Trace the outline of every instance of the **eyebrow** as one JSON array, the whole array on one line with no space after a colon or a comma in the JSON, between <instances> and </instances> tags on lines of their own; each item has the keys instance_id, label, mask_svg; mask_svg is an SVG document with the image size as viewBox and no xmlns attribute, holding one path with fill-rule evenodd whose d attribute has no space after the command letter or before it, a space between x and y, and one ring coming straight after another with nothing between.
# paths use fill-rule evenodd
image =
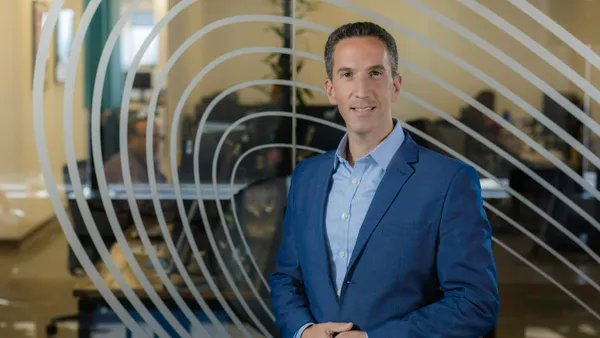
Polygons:
<instances>
[{"instance_id":1,"label":"eyebrow","mask_svg":"<svg viewBox=\"0 0 600 338\"><path fill-rule=\"evenodd\" d=\"M368 68L369 71L374 70L381 70L385 71L385 67L383 65L379 64L375 65L374 65ZM350 67L342 67L337 70L337 73L347 72L351 72L355 70L354 69Z\"/></svg>"}]
</instances>

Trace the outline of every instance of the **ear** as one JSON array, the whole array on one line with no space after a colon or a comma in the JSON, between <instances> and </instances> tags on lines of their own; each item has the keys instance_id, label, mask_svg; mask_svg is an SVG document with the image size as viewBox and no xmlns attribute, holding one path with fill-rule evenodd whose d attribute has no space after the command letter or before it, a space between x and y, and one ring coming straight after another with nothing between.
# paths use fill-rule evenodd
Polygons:
<instances>
[{"instance_id":1,"label":"ear","mask_svg":"<svg viewBox=\"0 0 600 338\"><path fill-rule=\"evenodd\" d=\"M324 89L326 90L329 102L333 105L337 105L337 102L335 98L335 92L332 81L327 77L324 82Z\"/></svg>"},{"instance_id":2,"label":"ear","mask_svg":"<svg viewBox=\"0 0 600 338\"><path fill-rule=\"evenodd\" d=\"M393 89L392 98L392 102L395 102L398 98L402 81L402 76L398 74L396 74L393 78L393 84L392 82Z\"/></svg>"}]
</instances>

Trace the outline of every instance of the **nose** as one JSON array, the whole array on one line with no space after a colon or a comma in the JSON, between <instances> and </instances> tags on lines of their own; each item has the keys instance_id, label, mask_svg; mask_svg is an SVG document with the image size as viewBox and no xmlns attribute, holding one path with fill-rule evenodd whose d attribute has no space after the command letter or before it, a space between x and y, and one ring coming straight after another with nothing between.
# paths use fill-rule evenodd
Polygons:
<instances>
[{"instance_id":1,"label":"nose","mask_svg":"<svg viewBox=\"0 0 600 338\"><path fill-rule=\"evenodd\" d=\"M368 81L369 80L364 77L358 77L356 80L356 85L354 93L355 98L363 99L365 98L369 98L369 86Z\"/></svg>"}]
</instances>

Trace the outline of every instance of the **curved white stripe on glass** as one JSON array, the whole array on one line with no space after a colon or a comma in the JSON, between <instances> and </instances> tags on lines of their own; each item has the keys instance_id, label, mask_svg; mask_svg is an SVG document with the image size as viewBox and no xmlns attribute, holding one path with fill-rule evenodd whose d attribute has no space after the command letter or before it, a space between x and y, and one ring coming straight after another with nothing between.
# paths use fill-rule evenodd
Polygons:
<instances>
[{"instance_id":1,"label":"curved white stripe on glass","mask_svg":"<svg viewBox=\"0 0 600 338\"><path fill-rule=\"evenodd\" d=\"M36 149L41 171L49 197L58 220L69 244L84 270L109 306L127 327L136 335L145 336L144 332L140 326L127 311L111 291L92 263L77 236L62 203L54 178L46 145L46 139L44 123L44 76L49 53L50 42L58 19L59 12L64 2L63 0L57 0L52 3L45 23L42 28L38 51L35 57L33 80L33 99L34 133ZM81 22L87 18L88 25L90 20L85 15L91 16L97 8L99 1L89 3ZM72 101L72 95L68 99Z\"/></svg>"},{"instance_id":2,"label":"curved white stripe on glass","mask_svg":"<svg viewBox=\"0 0 600 338\"><path fill-rule=\"evenodd\" d=\"M580 240L558 222L527 199L504 183L498 178L449 147L423 132L412 126L406 124L402 127L440 148L459 160L474 167L478 172L491 179L509 194L518 199L555 226L562 232L576 242ZM581 270L563 256L525 228L503 213L495 209L491 210L527 236L560 260L571 269L600 292L600 286Z\"/></svg>"},{"instance_id":3,"label":"curved white stripe on glass","mask_svg":"<svg viewBox=\"0 0 600 338\"><path fill-rule=\"evenodd\" d=\"M517 128L500 117L482 104L455 87L440 79L402 58L399 58L399 62L405 66L459 97L472 106L501 125L507 130L520 139L531 146L572 179L594 196L600 195L596 188L591 186L569 167L524 133ZM471 135L477 134L479 136L472 136L489 147L529 175L564 202L597 229L600 230L600 222L590 215L565 195L544 180L542 184L536 177L540 177L520 162L517 164L513 161L517 160L506 152L448 114L444 113L442 117L460 129ZM503 154L508 154L511 158L501 155ZM495 149L500 149L501 153L494 150ZM529 174L534 173L534 176Z\"/></svg>"},{"instance_id":4,"label":"curved white stripe on glass","mask_svg":"<svg viewBox=\"0 0 600 338\"><path fill-rule=\"evenodd\" d=\"M118 40L120 32L126 23L126 19L132 15L142 1L136 0L120 18L111 31L102 51L96 73L92 102L91 126L92 154L100 194L110 225L121 248L134 274L148 295L150 299L156 306L160 313L181 337L191 337L187 331L175 317L150 283L133 254L124 235L108 192L101 147L101 102L106 72L112 51ZM128 150L127 143L120 142L120 149L124 182L126 187L130 180L128 161L123 159ZM145 247L149 241L145 229L136 225L140 237ZM146 250L155 268L161 267L154 251L150 251ZM176 14L186 6L187 2L181 2L170 11L167 16ZM135 221L137 206L134 201L135 207L129 206ZM155 318L149 317L158 325ZM131 200L133 196L129 195L127 200ZM169 337L165 331L164 336Z\"/></svg>"},{"instance_id":5,"label":"curved white stripe on glass","mask_svg":"<svg viewBox=\"0 0 600 338\"><path fill-rule=\"evenodd\" d=\"M417 0L401 0L434 19L470 41L492 56L499 60L550 97L573 116L579 120L598 135L600 135L600 124L593 119L582 110L541 79L508 55L485 40L454 21L425 5L421 2Z\"/></svg>"},{"instance_id":6,"label":"curved white stripe on glass","mask_svg":"<svg viewBox=\"0 0 600 338\"><path fill-rule=\"evenodd\" d=\"M594 52L592 50L564 28L527 1L525 0L507 0L551 32L561 40L598 69L600 70L600 56Z\"/></svg>"},{"instance_id":7,"label":"curved white stripe on glass","mask_svg":"<svg viewBox=\"0 0 600 338\"><path fill-rule=\"evenodd\" d=\"M472 74L476 77L495 89L536 119L554 133L560 137L568 144L579 152L592 163L600 168L600 158L593 153L580 142L536 109L513 92L474 66L445 49L403 26L379 14L369 11L364 8L354 4L350 4L343 0L322 0L346 8L347 8L391 27L396 31L401 33L409 37L423 45L428 47ZM600 201L600 193L595 188L590 186L585 180L572 177L575 180L585 189L591 193L594 197ZM535 144L527 144L535 148Z\"/></svg>"},{"instance_id":8,"label":"curved white stripe on glass","mask_svg":"<svg viewBox=\"0 0 600 338\"><path fill-rule=\"evenodd\" d=\"M186 0L180 2L169 11L152 29L141 45L133 59L126 76L120 114L120 126L119 130L122 166L125 189L127 193L128 199L134 222L146 251L158 275L166 289L191 323L201 331L203 335L210 335L183 299L171 281L161 263L146 232L136 201L131 180L131 173L129 167L129 155L127 130L128 122L129 104L134 77L140 65L141 60L148 47L163 27L171 21L178 14L197 0ZM154 208L162 235L172 258L179 270L183 279L191 293L211 322L219 331L219 335L229 336L224 327L204 300L189 276L183 265L170 235L158 196L155 173L154 156L152 144L154 124L154 115L149 115L147 124L146 143L148 178Z\"/></svg>"},{"instance_id":9,"label":"curved white stripe on glass","mask_svg":"<svg viewBox=\"0 0 600 338\"><path fill-rule=\"evenodd\" d=\"M235 248L226 224L224 220L224 216L218 189L216 184L217 164L218 157L223 144L230 133L233 130L241 124L249 120L257 118L270 116L275 117L283 117L298 118L323 124L341 130L346 129L332 122L323 120L303 114L284 112L261 112L247 115L237 120L228 127L220 138L213 156L212 167L212 176L213 188L216 198L217 209L220 216L222 226L228 242L233 251ZM234 255L234 257L243 275L256 297L260 297L249 278L239 258ZM296 84L304 88L308 85L303 85L296 82ZM205 114L211 113L209 109Z\"/></svg>"},{"instance_id":10,"label":"curved white stripe on glass","mask_svg":"<svg viewBox=\"0 0 600 338\"><path fill-rule=\"evenodd\" d=\"M523 171L555 195L585 219L600 230L600 224L595 219L567 197L518 160L482 136L447 114L404 91L402 95L409 95L410 99L415 100L419 104L434 112L451 123L458 128L472 136ZM225 54L214 60L206 67L192 80L179 101L175 116L177 115L193 88L208 71L228 58L262 49L261 47L255 47L233 51ZM485 113L488 109L455 88L400 58L399 62L411 67L420 73L426 76L443 87L458 95ZM600 257L578 238L568 231L569 237L585 250L590 256L600 263ZM506 127L510 131L515 131L524 142L536 143L511 125ZM315 60L323 61L323 58L310 53L295 51L300 55ZM289 49L271 47L266 51L271 51L276 49L280 52L291 53ZM221 93L213 102L217 102L223 97L231 93L230 88L225 93ZM579 176L573 173L566 172L570 177L575 179ZM313 90L324 93L323 89L316 86ZM494 113L488 112L486 115L493 117ZM276 80L279 85L285 83L280 80ZM210 105L207 111L213 109Z\"/></svg>"},{"instance_id":11,"label":"curved white stripe on glass","mask_svg":"<svg viewBox=\"0 0 600 338\"><path fill-rule=\"evenodd\" d=\"M233 188L237 171L239 166L247 156L256 151L269 148L290 148L297 147L297 149L306 150L318 153L322 153L323 151L319 149L302 145L298 145L281 143L273 143L269 144L266 144L253 147L242 153L235 163L232 170L230 182L230 190L233 191ZM251 261L251 262L266 290L270 293L270 286L266 278L259 267L250 249L243 231L237 212L235 201L235 199L231 199L231 206L233 213L234 221L244 247L244 251Z\"/></svg>"},{"instance_id":12,"label":"curved white stripe on glass","mask_svg":"<svg viewBox=\"0 0 600 338\"><path fill-rule=\"evenodd\" d=\"M514 38L545 61L556 69L578 87L593 98L596 102L600 103L600 91L556 56L520 30L486 7L474 0L456 0L476 13Z\"/></svg>"},{"instance_id":13,"label":"curved white stripe on glass","mask_svg":"<svg viewBox=\"0 0 600 338\"><path fill-rule=\"evenodd\" d=\"M589 306L569 290L531 262L504 243L493 236L492 238L493 241L502 247L514 256L526 264L535 271L554 284L593 315L600 320L600 315L596 312ZM485 205L488 207L490 205Z\"/></svg>"}]
</instances>

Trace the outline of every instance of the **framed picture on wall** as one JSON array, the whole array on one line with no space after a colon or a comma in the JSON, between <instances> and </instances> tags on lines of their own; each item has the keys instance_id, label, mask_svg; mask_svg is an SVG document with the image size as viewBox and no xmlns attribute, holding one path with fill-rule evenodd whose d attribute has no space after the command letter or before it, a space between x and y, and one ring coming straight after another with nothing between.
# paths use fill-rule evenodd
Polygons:
<instances>
[{"instance_id":1,"label":"framed picture on wall","mask_svg":"<svg viewBox=\"0 0 600 338\"><path fill-rule=\"evenodd\" d=\"M44 24L48 14L48 5L44 2L38 1L34 1L32 5L32 87L33 85L33 77L34 75L36 58L38 51L42 30L43 24ZM46 88L46 80L47 76L44 76L44 88Z\"/></svg>"},{"instance_id":2,"label":"framed picture on wall","mask_svg":"<svg viewBox=\"0 0 600 338\"><path fill-rule=\"evenodd\" d=\"M55 83L64 83L66 78L66 74L69 56L71 52L71 46L73 38L74 12L72 9L61 9L57 24L57 29L55 41Z\"/></svg>"}]
</instances>

